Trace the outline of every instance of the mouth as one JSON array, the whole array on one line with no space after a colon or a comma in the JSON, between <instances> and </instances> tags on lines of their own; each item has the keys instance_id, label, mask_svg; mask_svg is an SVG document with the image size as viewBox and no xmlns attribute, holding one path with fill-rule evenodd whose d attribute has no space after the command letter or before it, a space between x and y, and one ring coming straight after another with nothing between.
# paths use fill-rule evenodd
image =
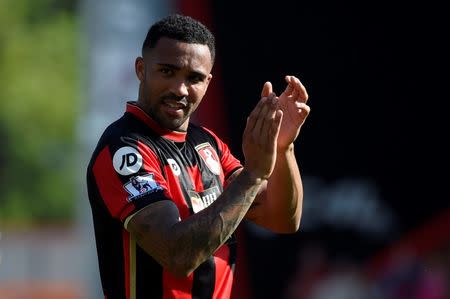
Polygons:
<instances>
[{"instance_id":1,"label":"mouth","mask_svg":"<svg viewBox=\"0 0 450 299\"><path fill-rule=\"evenodd\" d=\"M168 114L177 117L182 117L183 115L183 110L187 108L187 104L185 100L180 101L172 100L167 99L169 100L164 100L162 103L163 110Z\"/></svg>"},{"instance_id":2,"label":"mouth","mask_svg":"<svg viewBox=\"0 0 450 299\"><path fill-rule=\"evenodd\" d=\"M176 101L167 100L163 102L164 104L165 105L173 109L183 109L187 107L187 104L182 102Z\"/></svg>"}]
</instances>

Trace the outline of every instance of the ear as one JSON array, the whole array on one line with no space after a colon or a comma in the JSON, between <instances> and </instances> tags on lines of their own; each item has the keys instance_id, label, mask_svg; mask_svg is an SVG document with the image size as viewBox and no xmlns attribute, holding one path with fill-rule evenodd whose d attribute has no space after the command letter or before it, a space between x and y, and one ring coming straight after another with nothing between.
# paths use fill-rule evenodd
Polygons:
<instances>
[{"instance_id":1,"label":"ear","mask_svg":"<svg viewBox=\"0 0 450 299\"><path fill-rule=\"evenodd\" d=\"M206 79L206 85L209 86L209 82L210 83L213 76L211 75L213 74L209 74Z\"/></svg>"},{"instance_id":2,"label":"ear","mask_svg":"<svg viewBox=\"0 0 450 299\"><path fill-rule=\"evenodd\" d=\"M145 66L144 59L141 57L137 57L135 61L135 71L138 78L140 82L144 81L145 75Z\"/></svg>"}]
</instances>

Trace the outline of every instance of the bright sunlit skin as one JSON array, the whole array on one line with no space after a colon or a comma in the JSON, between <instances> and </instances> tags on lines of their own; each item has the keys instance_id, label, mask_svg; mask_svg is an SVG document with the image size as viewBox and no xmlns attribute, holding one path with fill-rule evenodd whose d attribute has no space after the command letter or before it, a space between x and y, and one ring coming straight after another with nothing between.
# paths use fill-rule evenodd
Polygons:
<instances>
[{"instance_id":1,"label":"bright sunlit skin","mask_svg":"<svg viewBox=\"0 0 450 299\"><path fill-rule=\"evenodd\" d=\"M310 111L310 107L306 104L308 99L307 91L299 79L293 76L285 76L285 81L288 83L285 89L278 98L279 107L283 112L283 119L278 137L277 144L279 150L285 150L295 141L299 134L301 127L305 121ZM262 97L267 96L273 92L271 82L265 82L262 92Z\"/></svg>"},{"instance_id":2,"label":"bright sunlit skin","mask_svg":"<svg viewBox=\"0 0 450 299\"><path fill-rule=\"evenodd\" d=\"M213 65L209 48L205 45L184 43L176 40L164 37L159 40L154 48L146 50L142 57L137 58L135 64L135 68L137 76L140 82L139 93L137 104L160 125L165 128L176 131L186 131L188 126L190 116L197 108L206 92L207 88L212 77L210 73Z\"/></svg>"},{"instance_id":3,"label":"bright sunlit skin","mask_svg":"<svg viewBox=\"0 0 450 299\"><path fill-rule=\"evenodd\" d=\"M246 217L256 223L279 233L294 232L299 228L301 216L303 199L303 187L299 169L296 161L294 149L294 143L298 136L302 126L310 112L310 108L306 103L308 99L308 95L305 88L298 78L294 76L285 76L286 87L279 97L275 97L278 101L278 107L282 112L283 116L279 133L277 140L277 157L275 167L270 178L261 189L259 194L252 207ZM270 95L275 96L270 82L266 82L263 87L261 94L262 98Z\"/></svg>"},{"instance_id":4,"label":"bright sunlit skin","mask_svg":"<svg viewBox=\"0 0 450 299\"><path fill-rule=\"evenodd\" d=\"M135 236L138 244L168 270L178 276L187 276L203 262L229 238L244 217L276 232L295 232L299 225L303 194L300 175L293 150L293 144L309 111L309 107L305 104L307 97L306 91L298 79L292 76L286 76L287 86L279 98L273 93L270 82L264 85L260 100L248 118L246 127L244 131L242 148L245 158L245 165L241 172L236 172L234 178L215 201L211 205L197 213L181 221L177 208L172 201L162 201L151 204L132 217L128 225L128 230ZM163 37L153 48L144 53L144 58L136 58L136 72L140 82L138 105L161 126L170 130L187 131L190 116L199 105L206 91L211 78L212 62L209 47L202 45L185 43ZM258 193L258 203L249 210Z\"/></svg>"},{"instance_id":5,"label":"bright sunlit skin","mask_svg":"<svg viewBox=\"0 0 450 299\"><path fill-rule=\"evenodd\" d=\"M303 200L303 186L293 146L309 113L308 96L305 88L296 77L289 75L285 77L286 84L280 94L275 93L270 82L263 84L260 99L245 98L239 93L232 95L242 101L252 101L256 104L247 117L241 145L243 161L236 159L227 144L204 124L190 123L190 118L199 106L208 89L216 51L214 35L203 24L189 17L175 14L167 16L151 26L142 45L142 56L135 59L135 69L139 84L137 102L128 102L124 115L106 128L96 147L89 164L87 174L89 197L93 214L100 268L105 297L142 298L178 297L201 298L230 298L234 279L235 251L235 232L244 219L277 233L293 233L299 230Z\"/></svg>"}]
</instances>

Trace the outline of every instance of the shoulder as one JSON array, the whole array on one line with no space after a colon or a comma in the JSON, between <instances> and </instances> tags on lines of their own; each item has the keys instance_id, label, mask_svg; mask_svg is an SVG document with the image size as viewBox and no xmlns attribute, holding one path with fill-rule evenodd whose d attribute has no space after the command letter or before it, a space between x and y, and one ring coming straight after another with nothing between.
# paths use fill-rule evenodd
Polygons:
<instances>
[{"instance_id":1,"label":"shoulder","mask_svg":"<svg viewBox=\"0 0 450 299\"><path fill-rule=\"evenodd\" d=\"M191 136L204 136L205 138L214 139L214 141L218 141L218 142L222 143L222 141L216 133L212 130L206 127L194 124L191 123L188 130L188 134Z\"/></svg>"},{"instance_id":2,"label":"shoulder","mask_svg":"<svg viewBox=\"0 0 450 299\"><path fill-rule=\"evenodd\" d=\"M197 144L205 143L209 143L217 149L220 149L221 147L222 142L218 136L211 130L203 126L198 125L194 124L190 124L188 131L188 136L189 140L190 140Z\"/></svg>"},{"instance_id":3,"label":"shoulder","mask_svg":"<svg viewBox=\"0 0 450 299\"><path fill-rule=\"evenodd\" d=\"M136 144L139 142L144 143L149 146L153 145L154 141L159 140L161 136L156 132L152 130L141 121L129 113L125 113L122 117L113 122L105 129L98 142L98 147L104 147L105 145L109 145L113 147L116 145L120 146L126 144Z\"/></svg>"},{"instance_id":4,"label":"shoulder","mask_svg":"<svg viewBox=\"0 0 450 299\"><path fill-rule=\"evenodd\" d=\"M134 118L125 113L122 117L109 124L102 133L96 145L91 158L91 161L96 159L96 158L102 151L107 150L111 156L123 148L131 150L133 149L138 150L140 141L145 137L147 139L149 138L143 130L143 126L136 122Z\"/></svg>"}]
</instances>

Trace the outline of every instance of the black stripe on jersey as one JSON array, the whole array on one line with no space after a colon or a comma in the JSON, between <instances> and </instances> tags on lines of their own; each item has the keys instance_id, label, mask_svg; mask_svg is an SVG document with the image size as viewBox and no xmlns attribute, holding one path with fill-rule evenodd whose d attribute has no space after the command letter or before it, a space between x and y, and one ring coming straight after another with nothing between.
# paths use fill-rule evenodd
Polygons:
<instances>
[{"instance_id":1,"label":"black stripe on jersey","mask_svg":"<svg viewBox=\"0 0 450 299\"><path fill-rule=\"evenodd\" d=\"M151 146L157 155L162 165L167 166L169 165L167 158L169 157L177 163L181 170L181 172L178 178L180 184L184 199L188 206L191 214L193 214L193 209L192 204L188 190L195 190L192 180L189 176L189 172L187 170L188 167L193 167L195 164L191 161L185 157L186 151L185 147L188 146L184 143L177 143L171 140L161 138L156 142L165 144L165 146ZM163 175L167 178L167 175L164 171Z\"/></svg>"},{"instance_id":2,"label":"black stripe on jersey","mask_svg":"<svg viewBox=\"0 0 450 299\"><path fill-rule=\"evenodd\" d=\"M140 261L136 265L136 298L163 298L163 270L162 266L151 257L151 256L138 246L136 248L136 261ZM155 286L151 288L147 286L150 285Z\"/></svg>"},{"instance_id":3,"label":"black stripe on jersey","mask_svg":"<svg viewBox=\"0 0 450 299\"><path fill-rule=\"evenodd\" d=\"M189 128L188 138L184 143L174 141L155 135L149 139L145 139L145 144L149 145L158 157L163 166L168 166L167 158L174 159L181 169L181 174L177 177L182 187L183 197L189 208L190 214L194 214L191 198L189 191L200 192L215 187L219 188L219 194L224 191L219 177L211 172L208 167L200 156L195 148L196 145L207 142L212 146L219 156L222 154L219 150L216 140L208 132L197 126L191 124ZM200 172L203 190L197 190L199 186L194 186L193 178L189 176L188 168L192 168L198 167ZM165 172L162 173L167 179Z\"/></svg>"},{"instance_id":4,"label":"black stripe on jersey","mask_svg":"<svg viewBox=\"0 0 450 299\"><path fill-rule=\"evenodd\" d=\"M125 271L123 270L124 260L124 256L122 242L123 242L121 232L123 228L122 222L111 217L103 201L93 200L93 198L101 198L97 189L93 187L89 191L96 194L89 197L92 208L93 218L97 255L102 288L104 293L111 299L118 298L125 298L126 293L124 284L125 278ZM110 250L111 247L118 250ZM88 174L92 176L92 171Z\"/></svg>"},{"instance_id":5,"label":"black stripe on jersey","mask_svg":"<svg viewBox=\"0 0 450 299\"><path fill-rule=\"evenodd\" d=\"M175 142L169 139L164 138L158 135L153 130L149 130L146 132L147 136L137 134L134 136L134 140L138 140L151 149L159 159L161 172L165 179L169 179L165 167L170 165L167 160L169 158L174 159L181 169L181 173L178 177L183 195L183 197L189 208L191 214L193 214L193 210L189 195L184 186L194 191L195 189L186 169L184 168L192 166L192 162L184 158L185 153L181 153L185 144ZM131 145L135 144L133 138L121 137L122 141ZM134 134L130 134L132 137Z\"/></svg>"},{"instance_id":6,"label":"black stripe on jersey","mask_svg":"<svg viewBox=\"0 0 450 299\"><path fill-rule=\"evenodd\" d=\"M225 181L226 181L239 169L243 168L242 166L238 166L235 168L227 174L228 175L224 177Z\"/></svg>"},{"instance_id":7,"label":"black stripe on jersey","mask_svg":"<svg viewBox=\"0 0 450 299\"><path fill-rule=\"evenodd\" d=\"M232 271L234 272L236 262L237 254L237 239L235 233L233 233L227 241L226 243L229 247L230 253L228 263L231 267Z\"/></svg>"},{"instance_id":8,"label":"black stripe on jersey","mask_svg":"<svg viewBox=\"0 0 450 299\"><path fill-rule=\"evenodd\" d=\"M215 284L215 262L212 256L204 262L195 270L194 274L192 292L192 298L199 299L208 299L212 298L214 292Z\"/></svg>"}]
</instances>

